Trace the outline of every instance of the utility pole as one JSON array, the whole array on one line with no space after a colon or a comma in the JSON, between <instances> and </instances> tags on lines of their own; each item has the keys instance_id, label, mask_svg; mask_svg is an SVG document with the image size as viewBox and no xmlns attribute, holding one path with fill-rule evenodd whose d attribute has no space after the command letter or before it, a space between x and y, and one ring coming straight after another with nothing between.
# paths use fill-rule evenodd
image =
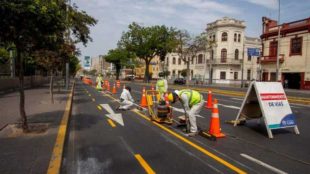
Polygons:
<instances>
[{"instance_id":1,"label":"utility pole","mask_svg":"<svg viewBox=\"0 0 310 174\"><path fill-rule=\"evenodd\" d=\"M280 56L279 58L280 54L280 29L281 31L280 26L281 28L280 23L280 0L278 0L278 37L277 48L277 52L276 67L276 81L279 81L279 62Z\"/></svg>"}]
</instances>

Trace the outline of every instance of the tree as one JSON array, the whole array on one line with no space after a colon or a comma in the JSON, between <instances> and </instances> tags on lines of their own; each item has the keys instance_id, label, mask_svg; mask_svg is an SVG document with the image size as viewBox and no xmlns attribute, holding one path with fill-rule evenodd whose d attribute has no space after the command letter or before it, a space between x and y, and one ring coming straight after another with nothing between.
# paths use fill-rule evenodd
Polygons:
<instances>
[{"instance_id":1,"label":"tree","mask_svg":"<svg viewBox=\"0 0 310 174\"><path fill-rule=\"evenodd\" d=\"M128 31L122 35L121 39L118 44L122 48L124 48L129 51L134 53L137 57L145 62L145 74L144 79L147 83L149 79L149 66L151 61L155 56L159 56L163 60L168 52L172 51L177 45L176 38L175 39L176 31L172 28L168 28L164 25L160 26L156 26L146 27L141 26L136 23L129 24L129 31Z\"/></svg>"},{"instance_id":2,"label":"tree","mask_svg":"<svg viewBox=\"0 0 310 174\"><path fill-rule=\"evenodd\" d=\"M73 34L77 39L75 43L81 41L85 45L89 39L90 41L88 26L96 24L96 20L85 14L85 12L80 12L74 7L67 5L64 0L53 1L43 0L16 0L14 1L0 1L0 15L2 18L0 21L0 38L1 42L15 46L17 55L16 59L16 63L19 77L20 85L19 91L20 95L20 109L19 107L22 123L22 127L24 131L28 131L27 119L24 106L25 97L24 94L24 58L30 56L33 52L41 47L45 47L53 45L52 43L57 43L64 39L64 33L68 27L72 28ZM70 9L70 15L67 15L67 9Z\"/></svg>"},{"instance_id":3,"label":"tree","mask_svg":"<svg viewBox=\"0 0 310 174\"><path fill-rule=\"evenodd\" d=\"M188 72L187 74L188 69L187 71L187 69L183 69L181 72L181 76L186 77L187 77Z\"/></svg>"},{"instance_id":4,"label":"tree","mask_svg":"<svg viewBox=\"0 0 310 174\"><path fill-rule=\"evenodd\" d=\"M105 60L110 63L113 63L116 69L116 80L119 80L120 71L123 65L129 65L128 62L132 60L134 57L134 55L128 51L124 49L120 48L116 48L116 49L109 50L107 55L105 56Z\"/></svg>"}]
</instances>

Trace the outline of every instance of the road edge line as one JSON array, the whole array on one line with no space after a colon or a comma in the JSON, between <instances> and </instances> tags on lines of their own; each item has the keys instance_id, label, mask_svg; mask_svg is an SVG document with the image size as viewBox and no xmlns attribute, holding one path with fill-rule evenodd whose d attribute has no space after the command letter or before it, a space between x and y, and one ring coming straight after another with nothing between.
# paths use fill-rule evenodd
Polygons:
<instances>
[{"instance_id":1,"label":"road edge line","mask_svg":"<svg viewBox=\"0 0 310 174\"><path fill-rule=\"evenodd\" d=\"M75 85L75 81L74 81L72 86L70 94L69 94L64 113L62 117L62 119L58 129L57 137L54 145L53 150L49 164L47 172L47 174L56 174L60 173L61 166L63 154L64 145L65 141L68 124L68 121L71 114L72 109L73 97Z\"/></svg>"}]
</instances>

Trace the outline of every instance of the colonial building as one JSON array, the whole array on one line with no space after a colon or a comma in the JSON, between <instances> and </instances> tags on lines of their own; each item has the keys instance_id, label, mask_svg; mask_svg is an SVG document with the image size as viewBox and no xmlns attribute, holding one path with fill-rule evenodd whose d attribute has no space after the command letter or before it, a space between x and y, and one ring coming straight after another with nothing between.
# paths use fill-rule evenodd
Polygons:
<instances>
[{"instance_id":1,"label":"colonial building","mask_svg":"<svg viewBox=\"0 0 310 174\"><path fill-rule=\"evenodd\" d=\"M208 83L225 84L233 84L240 85L243 80L248 80L257 79L257 66L256 64L257 56L248 56L247 51L250 48L254 48L261 49L261 42L259 38L251 38L245 36L245 22L231 18L225 17L208 24L207 23L206 34L207 38L215 43L208 49L198 52L196 56L191 58L190 65L191 73L190 78ZM167 56L166 63L171 74L170 78L180 77L180 72L187 67L186 66L176 53L172 53Z\"/></svg>"},{"instance_id":2,"label":"colonial building","mask_svg":"<svg viewBox=\"0 0 310 174\"><path fill-rule=\"evenodd\" d=\"M284 83L286 82L286 86L289 88L302 89L306 89L310 90L310 42L309 44L310 36L310 16L309 18L291 22L279 25L277 21L270 19L266 17L263 17L262 20L263 29L261 37L263 43L262 52L263 56L259 62L262 68L262 81L275 81L279 80ZM277 52L279 51L279 73L279 77L276 77L276 72ZM279 26L280 28L280 40L278 40L278 36ZM278 42L279 44L279 50L278 49Z\"/></svg>"},{"instance_id":3,"label":"colonial building","mask_svg":"<svg viewBox=\"0 0 310 174\"><path fill-rule=\"evenodd\" d=\"M152 59L148 68L149 68L149 72L151 76L153 79L157 79L158 77L158 75L160 71L160 61L158 56L157 56ZM140 64L141 66L135 68L135 72L136 78L140 78L140 79L144 78L145 70L146 67L145 64L144 60L140 60L141 62Z\"/></svg>"}]
</instances>

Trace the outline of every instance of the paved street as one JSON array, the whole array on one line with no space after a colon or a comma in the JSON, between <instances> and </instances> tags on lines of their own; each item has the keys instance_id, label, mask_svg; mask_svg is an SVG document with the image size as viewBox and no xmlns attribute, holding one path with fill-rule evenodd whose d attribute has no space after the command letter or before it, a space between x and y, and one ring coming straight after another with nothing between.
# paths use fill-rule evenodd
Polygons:
<instances>
[{"instance_id":1,"label":"paved street","mask_svg":"<svg viewBox=\"0 0 310 174\"><path fill-rule=\"evenodd\" d=\"M76 85L68 136L62 168L62 173L153 173L268 173L281 172L294 173L306 173L310 168L310 137L308 133L310 119L307 114L309 106L291 104L292 109L295 114L301 135L295 135L291 129L273 131L274 139L268 139L265 127L256 120L250 121L244 126L234 127L223 122L226 120L234 120L243 99L220 95L214 95L219 101L219 108L222 132L226 134L225 138L212 141L200 136L192 137L186 137L182 130L174 124L170 126L158 124L149 121L148 114L138 110L126 111L115 111L118 104L118 100L121 90L115 95L103 94L97 91L91 86L82 84L79 80ZM124 126L106 117L108 113L101 104L109 104L115 112L122 114ZM203 109L197 122L200 129L209 129L210 110ZM135 101L139 103L143 86L139 84L130 83ZM174 118L184 114L174 111ZM249 158L261 161L264 165L258 164ZM180 104L176 104L175 108L181 108Z\"/></svg>"}]
</instances>

